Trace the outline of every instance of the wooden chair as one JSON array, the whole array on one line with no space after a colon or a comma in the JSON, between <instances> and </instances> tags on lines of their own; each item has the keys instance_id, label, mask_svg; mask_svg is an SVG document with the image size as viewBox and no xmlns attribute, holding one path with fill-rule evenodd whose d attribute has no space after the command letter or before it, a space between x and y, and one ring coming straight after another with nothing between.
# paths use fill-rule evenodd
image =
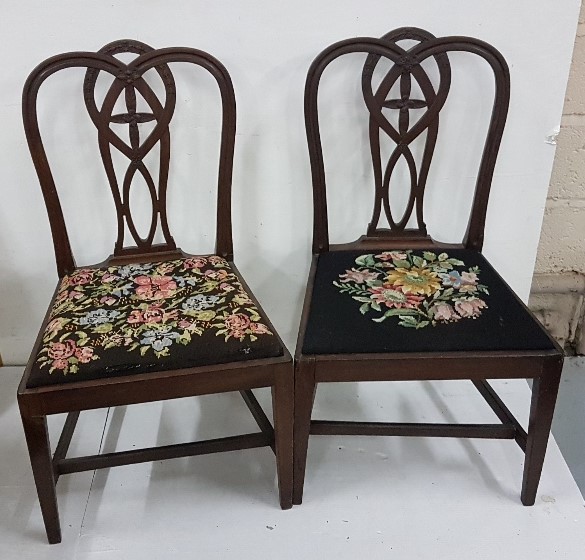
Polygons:
<instances>
[{"instance_id":1,"label":"wooden chair","mask_svg":"<svg viewBox=\"0 0 585 560\"><path fill-rule=\"evenodd\" d=\"M271 446L276 455L281 508L292 507L293 368L290 355L233 263L231 215L231 189L236 113L232 81L223 65L207 53L189 48L154 49L140 42L128 40L109 43L98 52L76 52L55 56L40 64L27 79L23 95L23 112L26 135L48 210L60 280L18 390L18 400L48 540L52 544L61 540L55 485L60 475L113 466L266 446ZM87 68L82 89L88 113L98 132L98 144L117 211L118 235L113 254L104 263L80 268L76 266L55 185L40 135L37 116L37 93L47 78L60 70L74 67ZM216 80L222 100L222 125L217 203L216 254L194 257L177 249L167 222L166 198L170 151L169 125L176 103L175 82L168 63L185 62L205 68ZM196 442L74 458L65 457L81 410L240 390L261 431L254 433ZM137 173L145 179L152 201L152 219L147 238L141 238L134 223L130 202L131 186ZM46 419L47 415L69 413L52 458ZM274 429L253 394L252 388L272 387ZM100 108L96 105L95 86L100 73L109 74L113 80ZM143 160L157 144L160 153L157 185ZM113 148L130 160L122 180L117 177L112 157ZM129 144L111 130L111 122L129 125ZM159 100L145 75L159 78L164 86L164 99ZM140 137L140 123L153 122L155 127L146 139ZM137 91L150 107L148 112L137 111ZM113 114L114 107L121 95L126 103L124 114ZM139 55L126 65L117 55L130 52ZM159 222L164 242L154 243ZM125 246L125 227L135 245Z\"/></svg>"},{"instance_id":2,"label":"wooden chair","mask_svg":"<svg viewBox=\"0 0 585 560\"><path fill-rule=\"evenodd\" d=\"M313 183L314 211L313 254L295 358L295 456L293 504L301 504L309 435L425 436L514 439L525 453L521 500L526 506L534 503L543 463L562 368L563 352L481 253L489 192L509 102L509 71L503 56L483 41L465 37L438 38L417 28L400 28L380 38L356 38L335 43L317 56L308 73L305 92L305 116ZM477 180L467 232L461 244L446 244L435 241L427 233L423 212L426 183L438 133L439 115L449 92L451 73L449 51L466 51L480 56L491 66L495 80L495 98ZM374 210L366 234L353 243L333 245L329 242L325 174L316 100L324 68L343 54L360 52L368 53L362 74L362 93L369 113L369 136L374 172ZM500 420L500 424L420 424L311 420L316 384L334 382L428 380L452 380L469 378ZM527 434L488 383L489 378L533 378L532 399ZM410 171L410 190L404 214L400 219L391 213L389 190L390 179L401 157ZM390 59L392 68L378 76L377 90L371 84L380 59ZM382 159L381 136L390 138L393 150L388 159ZM410 145L422 134L421 162L417 164ZM424 68L424 60L438 68L435 86ZM408 113L413 109L425 109L419 120L413 123ZM390 110L398 111L396 127L385 116ZM379 227L382 208L390 227ZM416 43L406 50L398 45L402 40ZM414 79L423 95L411 94ZM417 223L413 229L406 227L409 219Z\"/></svg>"}]
</instances>

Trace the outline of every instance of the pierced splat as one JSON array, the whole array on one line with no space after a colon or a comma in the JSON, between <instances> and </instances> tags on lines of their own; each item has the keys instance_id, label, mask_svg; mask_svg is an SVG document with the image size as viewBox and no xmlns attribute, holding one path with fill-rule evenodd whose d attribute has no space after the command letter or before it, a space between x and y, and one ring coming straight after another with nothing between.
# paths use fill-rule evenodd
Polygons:
<instances>
[{"instance_id":1,"label":"pierced splat","mask_svg":"<svg viewBox=\"0 0 585 560\"><path fill-rule=\"evenodd\" d=\"M214 78L219 90L222 110L220 147L218 160L215 253L229 260L233 259L231 212L231 195L236 113L235 97L230 76L222 64L206 52L187 47L170 47L155 50L143 43L132 40L123 40L110 43L97 52L88 51L65 53L50 58L38 65L29 76L23 89L23 118L25 133L48 211L59 276L71 274L76 267L58 191L40 133L37 108L39 90L48 78L66 68L84 68L83 93L87 111L97 129L98 145L117 213L117 237L113 255L107 261L136 262L151 258L154 252L162 259L185 254L177 248L169 230L166 203L170 153L170 135L169 126L176 104L176 87L169 63L184 63L204 69ZM140 236L134 223L130 200L132 189L140 187L135 181L136 174L141 175L152 202L152 218L145 238ZM111 81L99 106L96 100L96 85L101 74ZM153 177L146 164L147 155L153 156L155 147L158 160L158 176ZM126 169L113 168L114 148L128 161ZM162 80L160 99L149 84L147 76ZM129 53L137 56L126 63L115 55ZM159 227L161 231L162 244L153 242ZM139 97L143 97L146 107L143 111L139 104ZM150 123L146 134L142 123ZM127 127L121 137L116 132Z\"/></svg>"},{"instance_id":2,"label":"pierced splat","mask_svg":"<svg viewBox=\"0 0 585 560\"><path fill-rule=\"evenodd\" d=\"M158 251L173 251L176 246L168 228L166 205L166 197L170 151L169 124L175 106L175 82L167 64L154 67L164 84L165 98L162 104L141 74L126 64L116 74L100 108L96 106L95 91L99 70L92 68L88 69L84 83L84 96L87 109L92 120L98 130L98 139L100 151L116 207L117 214L118 234L114 251L115 256ZM152 204L152 215L147 235L144 239L138 234L130 205L130 192L133 187L133 180L138 172L143 177L149 192ZM108 44L97 52L112 57L121 53L133 53L139 55L154 51L148 45L135 41L122 40ZM157 185L143 160L158 143L160 147L159 174ZM120 186L112 160L112 146L130 160ZM123 141L111 128L111 124L128 125L129 144ZM156 122L155 127L145 139L140 138L140 123ZM147 103L152 112L137 112L137 90ZM114 114L114 108L123 94L126 112ZM164 244L152 244L160 221ZM125 247L125 224L136 246Z\"/></svg>"},{"instance_id":3,"label":"pierced splat","mask_svg":"<svg viewBox=\"0 0 585 560\"><path fill-rule=\"evenodd\" d=\"M381 41L394 46L400 54L381 81L376 91L372 91L372 78L381 56L372 54L367 57L362 76L362 87L365 101L370 113L369 133L375 184L375 198L372 218L367 231L367 237L381 237L391 235L406 235L412 237L426 237L427 233L423 213L423 202L426 182L438 132L439 112L445 101L450 84L450 67L447 55L442 52L434 56L439 70L439 84L436 89L412 50L404 50L397 43L401 41L414 40L419 44L435 38L430 33L412 28L407 30L399 29L382 37ZM409 170L410 181L408 201L402 216L397 219L392 212L390 201L390 180L400 158L404 158ZM382 161L380 137L384 133L396 144L386 163ZM418 165L410 148L411 144L425 131L426 136L421 160ZM394 127L383 114L382 109L398 110L398 129ZM412 97L413 79L419 84L423 99ZM412 215L416 209L417 229L407 230L406 226ZM390 226L390 230L379 227L382 209ZM411 110L426 110L418 120L411 122ZM399 86L399 98L387 98L396 82Z\"/></svg>"},{"instance_id":4,"label":"pierced splat","mask_svg":"<svg viewBox=\"0 0 585 560\"><path fill-rule=\"evenodd\" d=\"M431 161L437 139L440 111L443 107L450 89L451 69L448 57L449 52L467 52L484 60L492 70L495 85L492 110L476 181L472 208L465 237L457 246L478 250L482 247L489 194L509 104L510 92L510 79L508 67L502 55L490 45L474 38L457 36L436 38L424 30L409 27L395 30L381 38L361 37L340 41L325 49L313 62L309 70L305 86L304 110L313 188L313 253L320 253L335 249L362 247L437 247L445 245L428 237L423 214L423 199ZM329 239L326 178L320 130L318 104L319 84L325 70L332 61L351 53L368 53L362 73L362 90L369 115L369 135L375 182L375 199L373 213L366 235L353 243L331 245ZM404 213L399 219L391 214L389 198L390 179L400 158L404 158L410 173L409 197ZM374 91L372 82L374 72L381 57L393 63ZM396 145L386 161L382 161L381 140L383 133ZM417 164L410 145L419 137L424 146ZM434 85L425 69L433 62L438 69L438 83ZM398 110L398 126L393 126L382 111ZM390 225L389 230L379 226L382 207ZM418 227L411 229L405 228L414 211ZM423 114L414 122L410 122L413 109ZM417 83L422 95L412 94L413 83ZM403 41L416 42L409 48L398 46ZM398 96L389 93L395 84L399 92Z\"/></svg>"}]
</instances>

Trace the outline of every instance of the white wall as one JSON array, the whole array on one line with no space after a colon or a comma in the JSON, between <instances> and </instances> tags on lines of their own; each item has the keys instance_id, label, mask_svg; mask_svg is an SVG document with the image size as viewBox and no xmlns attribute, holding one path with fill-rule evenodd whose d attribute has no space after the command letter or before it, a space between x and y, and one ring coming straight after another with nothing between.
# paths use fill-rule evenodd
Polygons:
<instances>
[{"instance_id":1,"label":"white wall","mask_svg":"<svg viewBox=\"0 0 585 560\"><path fill-rule=\"evenodd\" d=\"M31 1L3 0L0 31L3 66L0 81L0 168L2 175L0 214L0 349L5 363L25 362L56 280L52 243L38 184L26 147L20 116L20 90L30 70L47 56L71 50L94 50L116 38L136 38L157 47L183 45L205 49L221 60L232 75L238 103L238 130L234 176L234 224L236 261L290 347L294 346L301 298L309 262L311 219L310 177L303 126L302 97L305 74L312 59L331 42L354 36L378 36L398 26L415 25L438 35L470 35L494 44L508 60L512 76L512 100L489 208L485 253L524 299L528 295L554 151L544 139L559 125L580 0L482 0L444 0L294 1L254 0L235 2L190 0ZM41 111L49 156L61 156L55 170L60 189L72 199L65 211L73 221L76 255L80 264L96 263L112 251L114 220L101 217L110 209L109 192L95 154L95 135L81 104L80 72L69 71L61 84L48 82ZM484 130L489 104L489 74L467 55L451 59L464 75L454 78L454 99L446 108L453 124L445 125L429 185L430 228L435 237L453 241L462 232L480 146L477 132ZM218 133L218 106L212 81L200 71L191 75L180 69L179 99L186 103L180 115L188 125L177 128L171 183L171 214L176 238L187 251L211 251L210 236L198 237L209 221L208 214L196 213L203 199L210 199ZM330 187L337 192L331 217L335 241L355 237L365 229L371 202L364 182L370 177L367 151L356 147L364 137L364 128L350 129L363 115L356 106L359 78L349 81L349 70L359 71L360 58L355 55L345 64L336 64L325 94L334 95L324 109L325 147L330 159ZM58 131L74 123L73 139L64 145L55 143ZM365 189L363 204L348 202L353 195ZM332 151L336 140L340 140L336 155ZM343 85L347 94L334 91Z\"/></svg>"}]
</instances>

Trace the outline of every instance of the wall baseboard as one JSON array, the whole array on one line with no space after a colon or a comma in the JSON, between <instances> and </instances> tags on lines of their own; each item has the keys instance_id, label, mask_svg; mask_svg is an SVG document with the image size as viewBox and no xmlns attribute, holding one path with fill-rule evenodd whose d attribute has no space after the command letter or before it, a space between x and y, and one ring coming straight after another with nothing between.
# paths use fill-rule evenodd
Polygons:
<instances>
[{"instance_id":1,"label":"wall baseboard","mask_svg":"<svg viewBox=\"0 0 585 560\"><path fill-rule=\"evenodd\" d=\"M585 275L574 271L534 274L529 301L529 307L552 335L569 354L585 355L585 335L583 326L585 311Z\"/></svg>"}]
</instances>

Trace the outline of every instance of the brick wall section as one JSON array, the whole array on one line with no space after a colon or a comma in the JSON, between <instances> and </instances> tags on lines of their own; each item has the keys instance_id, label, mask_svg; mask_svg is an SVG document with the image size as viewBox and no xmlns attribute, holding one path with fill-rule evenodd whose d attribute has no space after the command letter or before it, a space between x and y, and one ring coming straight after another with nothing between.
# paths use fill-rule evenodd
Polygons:
<instances>
[{"instance_id":1,"label":"brick wall section","mask_svg":"<svg viewBox=\"0 0 585 560\"><path fill-rule=\"evenodd\" d=\"M570 74L549 191L546 204L543 224L529 304L532 309L549 330L569 352L585 354L585 331L583 327L585 312L585 1L581 8Z\"/></svg>"},{"instance_id":2,"label":"brick wall section","mask_svg":"<svg viewBox=\"0 0 585 560\"><path fill-rule=\"evenodd\" d=\"M585 90L585 2L581 9L572 63L556 152L555 160L546 207L535 271L537 273L550 273L566 271L575 271L585 273Z\"/></svg>"}]
</instances>

